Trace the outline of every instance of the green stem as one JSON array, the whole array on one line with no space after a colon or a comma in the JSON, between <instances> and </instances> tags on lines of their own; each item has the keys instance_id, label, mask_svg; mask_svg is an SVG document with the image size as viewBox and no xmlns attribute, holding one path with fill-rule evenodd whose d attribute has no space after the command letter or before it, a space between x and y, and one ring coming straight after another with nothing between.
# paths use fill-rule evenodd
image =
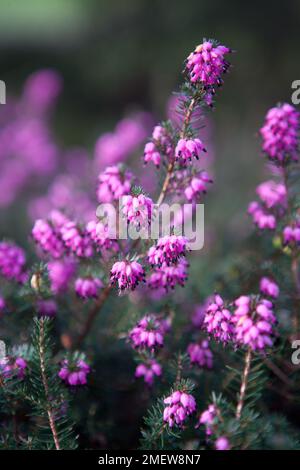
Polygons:
<instances>
[{"instance_id":1,"label":"green stem","mask_svg":"<svg viewBox=\"0 0 300 470\"><path fill-rule=\"evenodd\" d=\"M44 321L42 318L39 322L39 336L38 340L39 354L39 358L41 374L42 382L44 388L46 404L46 409L49 423L54 442L56 450L61 450L59 441L58 434L55 423L55 419L52 408L51 403L51 399L50 399L48 382L46 372L45 346L44 343L45 339L44 326Z\"/></svg>"}]
</instances>

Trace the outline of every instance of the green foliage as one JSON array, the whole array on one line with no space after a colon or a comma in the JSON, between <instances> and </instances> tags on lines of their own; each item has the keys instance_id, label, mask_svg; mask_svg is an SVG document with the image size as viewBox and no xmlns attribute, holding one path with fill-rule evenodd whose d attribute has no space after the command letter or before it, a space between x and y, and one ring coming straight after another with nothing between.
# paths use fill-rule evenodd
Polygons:
<instances>
[{"instance_id":1,"label":"green foliage","mask_svg":"<svg viewBox=\"0 0 300 470\"><path fill-rule=\"evenodd\" d=\"M47 318L36 319L32 338L33 352L32 359L30 363L30 378L28 392L28 399L32 407L32 416L35 421L38 430L34 436L34 445L40 449L72 449L76 448L76 441L73 430L73 424L69 419L67 415L70 399L65 389L57 375L57 368L53 362L53 347L51 337L51 321Z\"/></svg>"},{"instance_id":2,"label":"green foliage","mask_svg":"<svg viewBox=\"0 0 300 470\"><path fill-rule=\"evenodd\" d=\"M1 431L0 444L1 448L48 449L73 449L77 446L72 423L68 416L70 405L70 396L58 377L57 368L53 360L53 347L51 337L51 320L47 318L36 319L34 321L34 328L32 338L32 345L23 345L15 348L11 351L16 357L19 355L27 360L26 375L24 379L18 377L17 370L12 372L8 377L0 376L0 387ZM26 434L23 429L26 423ZM24 414L23 420L19 418Z\"/></svg>"}]
</instances>

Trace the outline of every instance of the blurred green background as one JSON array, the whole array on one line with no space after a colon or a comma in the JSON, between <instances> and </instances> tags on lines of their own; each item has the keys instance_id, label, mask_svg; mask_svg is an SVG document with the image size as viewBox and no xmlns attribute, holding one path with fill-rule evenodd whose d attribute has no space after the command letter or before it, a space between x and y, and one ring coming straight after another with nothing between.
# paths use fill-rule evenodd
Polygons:
<instances>
[{"instance_id":1,"label":"blurred green background","mask_svg":"<svg viewBox=\"0 0 300 470\"><path fill-rule=\"evenodd\" d=\"M6 81L8 94L17 94L26 78L32 71L46 67L56 68L64 78L64 92L60 98L54 118L54 125L58 140L65 146L83 145L92 151L95 140L101 132L112 128L117 120L134 106L151 111L158 120L165 117L165 105L171 93L179 84L183 61L189 53L204 37L217 39L237 51L231 58L233 67L223 89L219 92L214 113L216 158L215 170L217 182L210 211L216 228L226 226L232 234L241 225L247 203L254 192L255 185L261 180L262 160L259 156L260 150L257 132L267 108L279 101L290 101L292 81L300 78L298 54L300 27L300 2L296 0L258 1L245 2L238 0L189 0L185 1L139 0L0 0L0 15L1 79ZM221 210L212 210L221 205Z\"/></svg>"}]
</instances>

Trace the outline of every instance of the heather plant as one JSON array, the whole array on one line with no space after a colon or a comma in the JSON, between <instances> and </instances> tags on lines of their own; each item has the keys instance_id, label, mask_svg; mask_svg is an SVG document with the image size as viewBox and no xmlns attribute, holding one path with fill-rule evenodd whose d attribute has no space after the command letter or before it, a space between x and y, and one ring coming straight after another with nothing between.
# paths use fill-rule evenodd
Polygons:
<instances>
[{"instance_id":1,"label":"heather plant","mask_svg":"<svg viewBox=\"0 0 300 470\"><path fill-rule=\"evenodd\" d=\"M139 447L143 449L245 449L300 448L293 425L288 421L297 405L298 369L291 363L292 345L299 332L300 282L298 273L300 233L297 192L299 113L289 104L279 105L268 112L261 132L263 153L273 178L259 185L256 191L259 201L250 202L248 210L257 231L244 241L239 255L216 263L216 273L209 264L198 277L195 273L190 241L185 234L177 234L175 220L170 220L170 235L161 234L157 240L110 237L108 217L96 217L97 204L110 203L124 220L128 229L147 230L157 210L165 203L189 204L190 212L177 214L178 219L193 218L197 203L203 202L213 183L206 159L209 142L204 141L201 131L231 65L228 61L232 50L212 40L204 40L186 59L183 74L184 80L176 97L176 110L172 118L155 125L150 138L145 139L150 117L142 113L122 120L112 132L100 136L96 143L94 162L86 161L87 175L77 175L73 168L87 156L81 153L72 169L56 174L45 196L29 201L30 216L36 215L31 232L32 251L27 258L24 250L11 241L0 242L0 274L2 279L0 304L1 337L8 347L0 361L0 446L5 449L54 449ZM32 77L26 85L23 98L24 106L29 102L43 124L60 90L60 80L49 71ZM140 147L140 175L135 175L125 161L144 143L144 152ZM151 165L156 173L157 187L150 181L151 195L141 185ZM287 417L279 412L285 405ZM79 183L86 183L86 191L79 187Z\"/></svg>"}]
</instances>

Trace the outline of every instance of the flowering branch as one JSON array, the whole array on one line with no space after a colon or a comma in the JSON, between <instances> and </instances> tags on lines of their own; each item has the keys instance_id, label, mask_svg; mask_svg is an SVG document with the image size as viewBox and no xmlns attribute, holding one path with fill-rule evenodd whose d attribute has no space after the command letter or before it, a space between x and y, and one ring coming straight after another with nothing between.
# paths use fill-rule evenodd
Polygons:
<instances>
[{"instance_id":1,"label":"flowering branch","mask_svg":"<svg viewBox=\"0 0 300 470\"><path fill-rule=\"evenodd\" d=\"M111 291L112 287L109 283L102 291L101 295L99 297L92 308L89 313L86 321L82 329L81 333L75 342L73 346L73 349L79 348L89 333L92 327L94 321L98 313L99 313L108 297Z\"/></svg>"},{"instance_id":2,"label":"flowering branch","mask_svg":"<svg viewBox=\"0 0 300 470\"><path fill-rule=\"evenodd\" d=\"M159 196L157 200L157 206L159 207L162 203L166 195L173 172L175 164L175 160L173 157L169 164L167 169L167 173ZM192 98L188 107L186 113L184 117L182 129L180 134L180 138L184 138L188 127L190 124L193 111L196 103L196 99Z\"/></svg>"}]
</instances>

